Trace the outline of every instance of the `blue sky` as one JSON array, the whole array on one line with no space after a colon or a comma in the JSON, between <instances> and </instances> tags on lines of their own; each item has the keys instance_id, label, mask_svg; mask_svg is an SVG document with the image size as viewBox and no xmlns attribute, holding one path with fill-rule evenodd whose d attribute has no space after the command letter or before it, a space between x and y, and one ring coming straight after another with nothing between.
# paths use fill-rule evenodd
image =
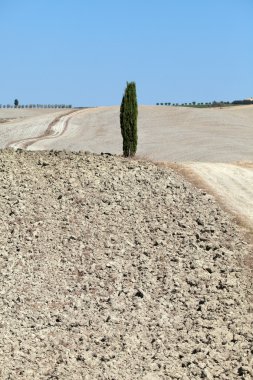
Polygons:
<instances>
[{"instance_id":1,"label":"blue sky","mask_svg":"<svg viewBox=\"0 0 253 380\"><path fill-rule=\"evenodd\" d=\"M253 95L253 0L82 0L0 0L0 24L1 46L0 69L0 104L13 103L14 98L18 98L21 103L63 103L86 106L109 105L120 104L126 81L136 81L139 104L154 104L158 102L182 102L242 99Z\"/></svg>"}]
</instances>

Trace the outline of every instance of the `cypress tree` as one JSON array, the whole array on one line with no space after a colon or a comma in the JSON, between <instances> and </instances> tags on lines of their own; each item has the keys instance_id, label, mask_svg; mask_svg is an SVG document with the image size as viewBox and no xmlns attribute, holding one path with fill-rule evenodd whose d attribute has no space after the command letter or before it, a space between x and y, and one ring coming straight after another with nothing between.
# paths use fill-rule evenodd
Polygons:
<instances>
[{"instance_id":1,"label":"cypress tree","mask_svg":"<svg viewBox=\"0 0 253 380\"><path fill-rule=\"evenodd\" d=\"M122 100L120 110L120 121L121 131L123 139L123 154L125 157L134 156L136 152L137 148L137 143L138 139L137 132L137 127L138 107L135 82L131 82L127 84Z\"/></svg>"}]
</instances>

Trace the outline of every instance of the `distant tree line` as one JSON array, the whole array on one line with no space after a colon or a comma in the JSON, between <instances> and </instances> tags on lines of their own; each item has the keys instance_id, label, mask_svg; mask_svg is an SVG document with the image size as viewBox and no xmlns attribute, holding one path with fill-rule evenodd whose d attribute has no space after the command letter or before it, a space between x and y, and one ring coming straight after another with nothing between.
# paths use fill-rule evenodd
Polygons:
<instances>
[{"instance_id":1,"label":"distant tree line","mask_svg":"<svg viewBox=\"0 0 253 380\"><path fill-rule=\"evenodd\" d=\"M253 100L247 99L243 100L236 100L232 102L232 104L237 105L248 105L253 104Z\"/></svg>"},{"instance_id":2,"label":"distant tree line","mask_svg":"<svg viewBox=\"0 0 253 380\"><path fill-rule=\"evenodd\" d=\"M253 104L253 100L249 99L245 99L243 100L236 100L232 102L227 101L223 101L203 102L195 102L195 101L188 103L180 103L182 104L177 103L165 102L160 103L156 103L157 106L172 106L191 107L200 107L198 108L205 107L220 107L236 105L248 105Z\"/></svg>"},{"instance_id":3,"label":"distant tree line","mask_svg":"<svg viewBox=\"0 0 253 380\"><path fill-rule=\"evenodd\" d=\"M62 104L33 104L19 105L21 104L15 105L16 104L12 105L10 104L4 105L0 104L0 108L36 108L51 108L53 109L72 108L72 105Z\"/></svg>"}]
</instances>

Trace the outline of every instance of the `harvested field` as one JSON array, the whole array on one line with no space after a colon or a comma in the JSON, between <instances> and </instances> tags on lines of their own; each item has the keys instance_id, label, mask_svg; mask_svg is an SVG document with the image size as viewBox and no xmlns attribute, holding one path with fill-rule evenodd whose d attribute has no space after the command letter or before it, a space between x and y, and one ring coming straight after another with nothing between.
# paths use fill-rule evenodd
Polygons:
<instances>
[{"instance_id":1,"label":"harvested field","mask_svg":"<svg viewBox=\"0 0 253 380\"><path fill-rule=\"evenodd\" d=\"M233 107L222 109L200 109L177 107L145 106L139 106L139 137L138 154L158 161L181 162L193 161L198 162L220 162L253 161L253 148L252 144L253 136L252 122L253 118L253 106ZM45 120L45 116L38 116L32 124L32 117L28 123L20 122L11 128L11 124L5 125L4 123L0 125L0 147L12 146L13 141L21 140L21 148L24 139L38 136L38 140L28 147L33 150L65 149L75 151L84 150L98 153L102 151L120 155L122 151L122 141L119 123L119 107L100 107L92 109L85 109L72 114L67 127L62 134L43 139L40 137L55 117L53 114ZM0 118L6 116L1 116L2 110L0 112ZM64 127L58 126L62 131Z\"/></svg>"},{"instance_id":2,"label":"harvested field","mask_svg":"<svg viewBox=\"0 0 253 380\"><path fill-rule=\"evenodd\" d=\"M122 159L116 156L53 152L36 152L4 150L0 152L0 211L2 217L0 251L1 283L0 310L0 379L118 379L156 380L169 379L238 379L251 380L253 376L252 365L252 346L253 342L251 277L247 263L253 250L229 217L207 192L196 189L171 169L163 169L151 163Z\"/></svg>"}]
</instances>

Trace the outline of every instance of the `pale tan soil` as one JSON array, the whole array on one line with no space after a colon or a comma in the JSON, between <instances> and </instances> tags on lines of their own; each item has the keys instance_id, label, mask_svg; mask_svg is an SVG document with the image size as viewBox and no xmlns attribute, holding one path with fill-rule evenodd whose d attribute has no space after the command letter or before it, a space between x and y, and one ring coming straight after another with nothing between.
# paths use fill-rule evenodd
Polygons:
<instances>
[{"instance_id":1,"label":"pale tan soil","mask_svg":"<svg viewBox=\"0 0 253 380\"><path fill-rule=\"evenodd\" d=\"M206 192L196 189L171 169L163 169L150 163L123 159L113 156L56 152L34 152L6 150L0 152L0 271L0 380L171 380L202 380L249 380L253 379L252 356L253 332L251 276L244 263L253 250L230 218Z\"/></svg>"},{"instance_id":2,"label":"pale tan soil","mask_svg":"<svg viewBox=\"0 0 253 380\"><path fill-rule=\"evenodd\" d=\"M65 149L73 151L85 150L98 153L102 152L107 152L120 154L122 149L122 140L119 123L119 107L98 107L100 108L86 109L74 115L69 121L68 127L60 137L56 139L52 139L40 140L29 148L32 150L59 149Z\"/></svg>"},{"instance_id":3,"label":"pale tan soil","mask_svg":"<svg viewBox=\"0 0 253 380\"><path fill-rule=\"evenodd\" d=\"M243 160L252 160L253 154L253 147L251 143L253 136L252 120L253 116L253 106L245 108L217 109L198 109L175 107L140 106L139 111L139 135L138 154L156 160L177 161L175 162L190 161L227 162ZM59 139L53 140L40 141L32 146L31 149L53 149L88 150L98 153L102 151L120 154L122 150L122 140L119 122L119 107L101 107L96 109L85 110L72 118L69 123L69 127Z\"/></svg>"},{"instance_id":4,"label":"pale tan soil","mask_svg":"<svg viewBox=\"0 0 253 380\"><path fill-rule=\"evenodd\" d=\"M139 135L138 154L152 159L179 162L191 161L208 162L217 162L252 161L253 153L253 130L252 126L253 114L253 106L237 107L222 109L200 109L176 107L139 106ZM29 149L52 149L87 150L98 153L105 151L118 154L122 153L122 141L119 123L119 107L101 107L93 109L87 109L73 116L69 121L68 127L63 134L54 139L39 140L39 142L32 145ZM20 137L27 138L30 126L27 126L25 131L21 124L22 132L26 134ZM6 143L0 135L0 146L4 147ZM12 142L14 135L8 138L8 143ZM5 130L5 126L1 124L1 131Z\"/></svg>"}]
</instances>

